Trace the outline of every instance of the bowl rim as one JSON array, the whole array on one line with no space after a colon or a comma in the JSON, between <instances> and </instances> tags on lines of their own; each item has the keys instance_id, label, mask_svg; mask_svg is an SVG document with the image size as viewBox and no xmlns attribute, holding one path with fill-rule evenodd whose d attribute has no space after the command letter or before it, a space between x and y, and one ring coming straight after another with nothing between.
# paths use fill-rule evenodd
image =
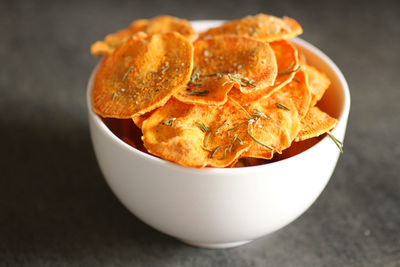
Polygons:
<instances>
[{"instance_id":1,"label":"bowl rim","mask_svg":"<svg viewBox=\"0 0 400 267\"><path fill-rule=\"evenodd\" d=\"M89 117L91 117L97 128L103 131L115 144L123 149L135 154L146 160L150 160L162 167L174 169L181 172L192 173L199 173L212 175L225 174L225 175L257 172L272 165L278 167L282 164L286 164L294 160L299 157L312 152L324 140L328 138L328 136L326 136L317 143L309 148L291 157L274 162L261 165L231 168L213 167L197 168L187 167L162 159L150 154L141 151L129 145L116 136L106 125L98 115L94 113L92 108L91 91L95 75L97 72L101 62L99 61L91 73L87 84L86 97L86 101ZM298 45L310 51L326 63L337 77L342 88L344 97L343 108L338 118L338 125L331 131L334 135L337 128L346 126L350 108L350 94L347 82L343 74L334 62L324 53L319 49L310 43L298 37L289 39L296 45ZM213 26L217 25L223 22L222 20L196 20L191 22L194 27L206 24Z\"/></svg>"}]
</instances>

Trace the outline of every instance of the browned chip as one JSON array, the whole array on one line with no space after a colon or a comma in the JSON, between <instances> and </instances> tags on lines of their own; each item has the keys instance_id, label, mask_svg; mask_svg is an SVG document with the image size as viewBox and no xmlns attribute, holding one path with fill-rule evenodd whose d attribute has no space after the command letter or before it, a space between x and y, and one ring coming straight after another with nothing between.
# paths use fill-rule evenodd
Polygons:
<instances>
[{"instance_id":1,"label":"browned chip","mask_svg":"<svg viewBox=\"0 0 400 267\"><path fill-rule=\"evenodd\" d=\"M238 20L233 21L229 21L218 27L210 29L200 34L200 38L207 38L210 36L229 34L247 36L267 42L277 41L278 40L291 38L301 34L303 31L300 25L294 19L287 17L279 18L274 16L263 14L259 14L254 16L248 16Z\"/></svg>"},{"instance_id":2,"label":"browned chip","mask_svg":"<svg viewBox=\"0 0 400 267\"><path fill-rule=\"evenodd\" d=\"M142 115L138 116L132 117L132 119L136 126L141 129L143 124L144 120L148 119L151 115L151 114L157 109L153 110Z\"/></svg>"},{"instance_id":3,"label":"browned chip","mask_svg":"<svg viewBox=\"0 0 400 267\"><path fill-rule=\"evenodd\" d=\"M145 146L149 152L164 159L189 167L203 167L207 166L222 167L228 166L238 158L241 153L249 147L251 140L246 131L246 127L236 127L239 125L248 121L244 118L249 115L240 105L230 99L223 105L219 106L210 106L187 104L171 98L164 106L156 110L148 119L143 122L142 130L143 134L142 138Z\"/></svg>"},{"instance_id":4,"label":"browned chip","mask_svg":"<svg viewBox=\"0 0 400 267\"><path fill-rule=\"evenodd\" d=\"M301 122L301 129L294 141L300 141L319 136L329 131L335 127L337 123L337 119L331 117L326 113L320 110L318 107L314 106L308 112Z\"/></svg>"},{"instance_id":5,"label":"browned chip","mask_svg":"<svg viewBox=\"0 0 400 267\"><path fill-rule=\"evenodd\" d=\"M246 110L254 117L253 130L251 133L253 136L253 142L248 151L243 153L241 157L249 157L271 159L274 152L280 153L285 149L290 146L293 140L297 135L300 129L300 121L296 107L290 96L280 90L269 97L252 103L246 107Z\"/></svg>"},{"instance_id":6,"label":"browned chip","mask_svg":"<svg viewBox=\"0 0 400 267\"><path fill-rule=\"evenodd\" d=\"M330 85L330 81L326 74L319 71L314 67L306 64L305 63L302 67L306 74L307 74L312 97L310 104L310 106L314 106L322 97Z\"/></svg>"},{"instance_id":7,"label":"browned chip","mask_svg":"<svg viewBox=\"0 0 400 267\"><path fill-rule=\"evenodd\" d=\"M162 105L175 93L189 81L193 62L193 48L190 42L177 33L166 33L162 34L157 34L138 40L129 40L117 49L110 55L104 58L97 73L92 91L93 110L102 117L128 118L144 114Z\"/></svg>"},{"instance_id":8,"label":"browned chip","mask_svg":"<svg viewBox=\"0 0 400 267\"><path fill-rule=\"evenodd\" d=\"M227 93L234 86L243 93L247 93L255 91L260 88L268 87L273 84L277 73L277 66L274 53L270 46L266 43L249 38L240 36L224 35L226 36L218 36L204 40L199 40L194 43L194 69L191 80L187 88L182 88L176 96L181 101L186 103L211 104L223 104L227 99Z\"/></svg>"},{"instance_id":9,"label":"browned chip","mask_svg":"<svg viewBox=\"0 0 400 267\"><path fill-rule=\"evenodd\" d=\"M299 69L299 62L297 50L289 41L283 40L270 43L270 45L274 52L276 57L278 69L278 73L275 80L274 84L272 85L247 94L244 94L238 90L234 88L229 92L229 96L230 96L243 106L250 103L269 96L282 87L289 83L293 78L295 74Z\"/></svg>"},{"instance_id":10,"label":"browned chip","mask_svg":"<svg viewBox=\"0 0 400 267\"><path fill-rule=\"evenodd\" d=\"M290 83L289 83L282 88L280 90L283 95L289 97L293 102L298 112L300 120L306 115L309 109L310 105L311 97L311 93L310 88L308 84L308 80L306 75L302 69L298 70L295 75L295 76Z\"/></svg>"},{"instance_id":11,"label":"browned chip","mask_svg":"<svg viewBox=\"0 0 400 267\"><path fill-rule=\"evenodd\" d=\"M111 53L118 47L133 36L135 35L135 38L139 38L143 37L144 33L151 35L159 33L176 32L180 34L186 38L190 41L194 41L197 35L193 28L187 20L165 15L161 15L153 18L149 20L145 19L137 20L132 23L128 28L124 29L112 34L107 35L103 41L97 41L92 45L91 50L92 55L97 56L102 56L107 55ZM142 34L136 36L136 34L142 31Z\"/></svg>"}]
</instances>

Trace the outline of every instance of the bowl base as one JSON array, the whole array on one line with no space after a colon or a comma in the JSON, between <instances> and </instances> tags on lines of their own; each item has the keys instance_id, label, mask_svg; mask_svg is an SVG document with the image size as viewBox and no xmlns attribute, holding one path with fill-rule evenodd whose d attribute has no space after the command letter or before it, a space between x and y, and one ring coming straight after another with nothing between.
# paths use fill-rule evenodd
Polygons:
<instances>
[{"instance_id":1,"label":"bowl base","mask_svg":"<svg viewBox=\"0 0 400 267\"><path fill-rule=\"evenodd\" d=\"M178 239L181 241L189 245L203 248L216 249L221 249L235 247L243 245L248 243L252 241L253 240L248 240L232 242L222 243L204 243L200 242L192 241L182 239Z\"/></svg>"}]
</instances>

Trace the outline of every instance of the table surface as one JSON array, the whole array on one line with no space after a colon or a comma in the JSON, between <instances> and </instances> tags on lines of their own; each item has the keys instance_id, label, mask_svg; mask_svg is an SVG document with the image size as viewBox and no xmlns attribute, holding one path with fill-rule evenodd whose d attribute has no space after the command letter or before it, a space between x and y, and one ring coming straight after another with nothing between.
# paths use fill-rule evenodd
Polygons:
<instances>
[{"instance_id":1,"label":"table surface","mask_svg":"<svg viewBox=\"0 0 400 267\"><path fill-rule=\"evenodd\" d=\"M1 142L0 217L0 265L9 266L280 266L400 266L400 74L400 4L395 1L367 1L372 3L348 4L335 1L233 1L221 2L207 0L167 1L91 1L1 1L0 6L0 51L2 68L0 74L0 138ZM126 26L135 19L166 13L190 19L233 19L260 12L296 18L304 28L303 38L317 46L336 62L343 72L350 86L352 103L344 150L331 180L312 207L293 223L271 235L240 247L220 250L201 249L188 246L147 226L126 210L114 196L105 182L96 162L89 135L85 101L85 86L90 73L98 60L90 56L89 49L91 43L109 33Z\"/></svg>"}]
</instances>

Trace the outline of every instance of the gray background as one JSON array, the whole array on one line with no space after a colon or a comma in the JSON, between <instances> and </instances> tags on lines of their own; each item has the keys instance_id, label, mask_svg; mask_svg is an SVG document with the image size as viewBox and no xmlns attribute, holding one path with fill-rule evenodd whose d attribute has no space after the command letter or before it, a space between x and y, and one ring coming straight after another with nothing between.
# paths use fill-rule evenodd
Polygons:
<instances>
[{"instance_id":1,"label":"gray background","mask_svg":"<svg viewBox=\"0 0 400 267\"><path fill-rule=\"evenodd\" d=\"M395 1L342 2L334 1L217 1L203 0L171 1L90 1L0 1L0 55L1 59L0 88L0 265L9 266L280 266L400 266L400 126L400 5ZM291 225L273 234L241 247L222 250L199 249L185 245L148 227L128 212L111 193L98 168L90 142L85 105L85 86L90 73L98 60L89 55L90 44L107 34L128 25L132 20L166 13L190 19L232 19L259 12L295 17L302 25L305 31L302 37L326 52L342 70L348 81L352 97L352 105L345 145L345 151L328 186L313 206Z\"/></svg>"}]
</instances>

